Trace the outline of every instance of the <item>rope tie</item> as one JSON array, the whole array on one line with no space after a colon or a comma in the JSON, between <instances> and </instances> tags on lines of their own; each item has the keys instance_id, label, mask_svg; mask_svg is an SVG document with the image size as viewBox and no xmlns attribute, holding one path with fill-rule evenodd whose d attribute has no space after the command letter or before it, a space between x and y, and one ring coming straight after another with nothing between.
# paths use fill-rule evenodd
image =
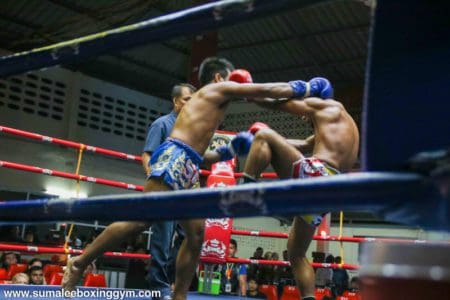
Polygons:
<instances>
[{"instance_id":1,"label":"rope tie","mask_svg":"<svg viewBox=\"0 0 450 300\"><path fill-rule=\"evenodd\" d=\"M80 181L81 177L79 174L82 159L84 150L86 149L86 145L80 143L80 147L78 151L78 156L77 165L75 173L77 175L76 190L76 196L78 199L80 192ZM74 226L73 222L70 226L68 234L66 237L65 241L64 248L66 254L69 254L70 250L68 246L74 227Z\"/></svg>"},{"instance_id":2,"label":"rope tie","mask_svg":"<svg viewBox=\"0 0 450 300\"><path fill-rule=\"evenodd\" d=\"M344 248L342 239L343 233L343 225L344 215L343 211L340 211L340 219L339 232L339 236L338 236L340 243L340 255L342 259L341 262L340 266L341 268L344 263Z\"/></svg>"}]
</instances>

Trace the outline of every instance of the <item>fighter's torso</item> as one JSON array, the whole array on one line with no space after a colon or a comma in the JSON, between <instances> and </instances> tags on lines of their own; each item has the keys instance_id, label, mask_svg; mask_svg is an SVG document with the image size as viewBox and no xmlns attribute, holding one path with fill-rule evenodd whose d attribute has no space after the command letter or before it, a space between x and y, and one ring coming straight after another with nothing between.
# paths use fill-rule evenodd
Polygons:
<instances>
[{"instance_id":1,"label":"fighter's torso","mask_svg":"<svg viewBox=\"0 0 450 300\"><path fill-rule=\"evenodd\" d=\"M322 111L317 112L315 117L313 120L314 124L315 144L313 152L313 156L323 160L341 171L347 171L351 169L357 159L359 148L359 131L354 121L348 113L342 108L334 115Z\"/></svg>"},{"instance_id":2,"label":"fighter's torso","mask_svg":"<svg viewBox=\"0 0 450 300\"><path fill-rule=\"evenodd\" d=\"M215 131L222 122L229 102L222 103L218 102L212 97L205 97L201 90L192 96L191 100L185 104L178 116L170 136L180 140L189 145L201 155L205 152Z\"/></svg>"}]
</instances>

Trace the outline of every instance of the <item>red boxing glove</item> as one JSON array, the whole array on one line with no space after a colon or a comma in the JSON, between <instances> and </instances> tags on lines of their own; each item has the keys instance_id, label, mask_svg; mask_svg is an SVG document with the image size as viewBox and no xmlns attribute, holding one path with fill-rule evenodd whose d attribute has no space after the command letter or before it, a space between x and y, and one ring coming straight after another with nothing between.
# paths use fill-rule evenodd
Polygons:
<instances>
[{"instance_id":1,"label":"red boxing glove","mask_svg":"<svg viewBox=\"0 0 450 300\"><path fill-rule=\"evenodd\" d=\"M261 129L271 128L266 124L261 122L255 122L255 123L251 125L248 131L252 134L254 135Z\"/></svg>"},{"instance_id":2,"label":"red boxing glove","mask_svg":"<svg viewBox=\"0 0 450 300\"><path fill-rule=\"evenodd\" d=\"M242 69L237 69L233 71L232 71L229 76L229 80L232 81L239 83L253 83L252 77L250 73L246 70Z\"/></svg>"}]
</instances>

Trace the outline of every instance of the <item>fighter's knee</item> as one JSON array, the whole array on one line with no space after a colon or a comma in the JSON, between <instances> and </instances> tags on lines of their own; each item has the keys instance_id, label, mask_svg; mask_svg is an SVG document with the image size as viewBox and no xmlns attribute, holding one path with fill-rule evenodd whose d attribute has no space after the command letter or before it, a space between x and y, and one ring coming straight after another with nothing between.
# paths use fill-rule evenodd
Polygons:
<instances>
[{"instance_id":1,"label":"fighter's knee","mask_svg":"<svg viewBox=\"0 0 450 300\"><path fill-rule=\"evenodd\" d=\"M267 141L271 139L276 133L275 131L270 128L262 128L264 129L260 129L255 135L254 139L258 141Z\"/></svg>"}]
</instances>

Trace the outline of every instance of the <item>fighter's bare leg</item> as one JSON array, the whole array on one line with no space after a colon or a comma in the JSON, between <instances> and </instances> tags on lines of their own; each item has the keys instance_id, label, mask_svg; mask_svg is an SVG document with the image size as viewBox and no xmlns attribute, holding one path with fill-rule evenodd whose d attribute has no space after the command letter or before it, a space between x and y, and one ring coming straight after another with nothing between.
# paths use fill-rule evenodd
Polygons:
<instances>
[{"instance_id":1,"label":"fighter's bare leg","mask_svg":"<svg viewBox=\"0 0 450 300\"><path fill-rule=\"evenodd\" d=\"M68 262L62 282L62 287L66 290L72 291L78 283L81 278L84 271L87 266L98 257L104 253L105 251L117 248L122 242L138 234L150 226L148 223L142 222L116 222L111 224L88 246L83 254L73 258Z\"/></svg>"},{"instance_id":2,"label":"fighter's bare leg","mask_svg":"<svg viewBox=\"0 0 450 300\"><path fill-rule=\"evenodd\" d=\"M119 247L121 243L137 235L149 227L151 224L150 222L132 221L127 222L116 222L109 225L86 249L82 255L73 258L68 262L62 282L62 286L65 290L72 291L81 278L85 268L93 261L107 250L111 250ZM172 190L164 182L157 178L153 178L147 181L144 191L163 191Z\"/></svg>"},{"instance_id":3,"label":"fighter's bare leg","mask_svg":"<svg viewBox=\"0 0 450 300\"><path fill-rule=\"evenodd\" d=\"M292 178L292 164L302 158L303 154L287 142L285 138L271 129L261 129L256 134L249 153L243 172L257 179L270 163L280 178ZM288 241L288 251L294 274L297 284L302 296L314 296L315 282L314 271L306 258L306 252L310 244L315 231L315 228L308 224L300 217L295 217Z\"/></svg>"},{"instance_id":4,"label":"fighter's bare leg","mask_svg":"<svg viewBox=\"0 0 450 300\"><path fill-rule=\"evenodd\" d=\"M263 171L271 164L280 178L290 178L292 175L292 164L296 161L303 157L303 155L296 148L289 144L284 137L280 135L272 129L261 129L256 133L249 153L246 162L244 169L244 173L248 174L254 178L258 178Z\"/></svg>"},{"instance_id":5,"label":"fighter's bare leg","mask_svg":"<svg viewBox=\"0 0 450 300\"><path fill-rule=\"evenodd\" d=\"M296 282L301 294L302 298L309 297L314 297L315 293L315 277L314 270L306 258L306 252L312 240L315 231L315 227L305 222L301 217L297 216L294 219L288 240L288 254L291 265Z\"/></svg>"},{"instance_id":6,"label":"fighter's bare leg","mask_svg":"<svg viewBox=\"0 0 450 300\"><path fill-rule=\"evenodd\" d=\"M184 300L187 298L187 294L198 263L200 252L203 240L204 228L204 219L196 219L194 220L189 220L180 222L186 234L186 236L180 248L176 262L176 276L173 300Z\"/></svg>"}]
</instances>

